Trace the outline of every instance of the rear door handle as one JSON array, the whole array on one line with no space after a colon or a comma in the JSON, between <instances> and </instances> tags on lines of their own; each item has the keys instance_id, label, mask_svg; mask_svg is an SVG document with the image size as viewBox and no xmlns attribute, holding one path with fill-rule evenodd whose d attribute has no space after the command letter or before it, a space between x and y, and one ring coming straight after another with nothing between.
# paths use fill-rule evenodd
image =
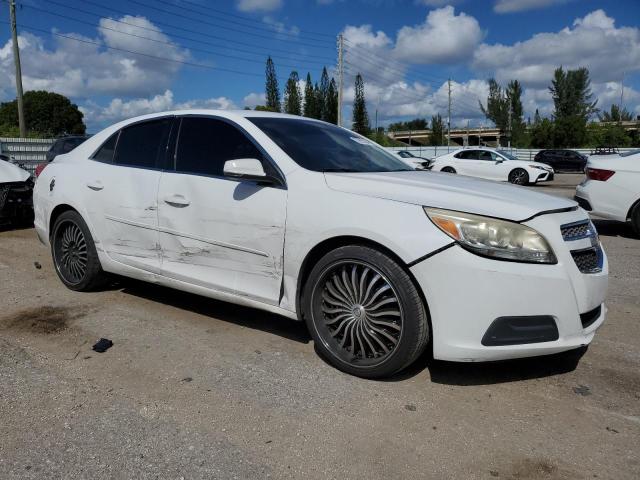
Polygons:
<instances>
[{"instance_id":1,"label":"rear door handle","mask_svg":"<svg viewBox=\"0 0 640 480\"><path fill-rule=\"evenodd\" d=\"M190 201L182 195L174 194L169 196L165 197L164 201L169 205L178 208L182 208L186 207L190 205Z\"/></svg>"},{"instance_id":2,"label":"rear door handle","mask_svg":"<svg viewBox=\"0 0 640 480\"><path fill-rule=\"evenodd\" d=\"M99 191L103 189L104 187L101 181L97 180L96 181L87 183L86 187L87 186L90 189L95 191Z\"/></svg>"}]
</instances>

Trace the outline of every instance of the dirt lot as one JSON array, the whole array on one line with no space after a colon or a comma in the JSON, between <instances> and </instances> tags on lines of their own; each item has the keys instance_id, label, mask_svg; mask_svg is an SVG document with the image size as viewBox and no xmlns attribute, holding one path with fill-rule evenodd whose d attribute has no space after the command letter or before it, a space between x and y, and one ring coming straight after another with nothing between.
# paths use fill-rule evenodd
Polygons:
<instances>
[{"instance_id":1,"label":"dirt lot","mask_svg":"<svg viewBox=\"0 0 640 480\"><path fill-rule=\"evenodd\" d=\"M602 221L597 223L611 263L609 317L588 351L530 360L480 365L433 362L425 358L401 376L385 382L361 380L335 371L317 356L304 325L280 317L126 280L101 293L83 294L66 290L55 276L48 251L38 243L33 229L0 232L0 478L162 478L286 478L583 479L640 479L640 243L626 226ZM531 188L570 197L579 176L565 174L551 185ZM93 353L90 346L102 336L113 340L114 346L104 354Z\"/></svg>"}]
</instances>

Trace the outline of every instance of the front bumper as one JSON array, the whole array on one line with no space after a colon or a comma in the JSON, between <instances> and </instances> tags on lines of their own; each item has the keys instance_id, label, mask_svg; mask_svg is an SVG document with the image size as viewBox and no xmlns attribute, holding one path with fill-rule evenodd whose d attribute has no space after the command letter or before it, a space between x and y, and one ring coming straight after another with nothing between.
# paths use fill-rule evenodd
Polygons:
<instances>
[{"instance_id":1,"label":"front bumper","mask_svg":"<svg viewBox=\"0 0 640 480\"><path fill-rule=\"evenodd\" d=\"M606 315L605 299L608 280L608 266L606 257L603 252L602 272L585 275L580 272L570 252L573 247L563 240L558 227L562 224L582 219L586 216L583 211L538 217L527 224L543 232L547 232L549 224L555 225L559 235L546 235L558 258L557 265L542 265L500 261L477 256L455 245L410 268L423 290L431 315L434 358L452 361L490 361L553 354L587 345L592 341L595 332L604 322ZM504 345L483 345L483 339L494 322L501 317L551 317L557 326L557 339L542 342ZM598 312L597 316L586 323L583 318L590 312ZM550 217L561 217L553 222Z\"/></svg>"},{"instance_id":2,"label":"front bumper","mask_svg":"<svg viewBox=\"0 0 640 480\"><path fill-rule=\"evenodd\" d=\"M19 182L4 183L0 184L0 221L25 221L33 218L33 185L31 181Z\"/></svg>"},{"instance_id":3,"label":"front bumper","mask_svg":"<svg viewBox=\"0 0 640 480\"><path fill-rule=\"evenodd\" d=\"M544 171L543 170L536 178L536 183L540 182L549 181L553 181L554 177L554 172Z\"/></svg>"}]
</instances>

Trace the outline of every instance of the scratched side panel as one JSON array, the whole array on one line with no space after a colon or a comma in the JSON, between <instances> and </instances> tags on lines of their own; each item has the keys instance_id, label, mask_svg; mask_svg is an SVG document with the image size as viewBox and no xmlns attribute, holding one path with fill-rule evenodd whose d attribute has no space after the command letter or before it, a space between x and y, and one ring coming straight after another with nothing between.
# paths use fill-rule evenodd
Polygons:
<instances>
[{"instance_id":1,"label":"scratched side panel","mask_svg":"<svg viewBox=\"0 0 640 480\"><path fill-rule=\"evenodd\" d=\"M274 305L278 303L282 275L284 231L286 216L286 190L218 178L165 172L160 182L159 195L159 232L162 249L162 269L163 275L215 290L245 296ZM172 206L162 200L173 195L182 195L190 204L185 207Z\"/></svg>"}]
</instances>

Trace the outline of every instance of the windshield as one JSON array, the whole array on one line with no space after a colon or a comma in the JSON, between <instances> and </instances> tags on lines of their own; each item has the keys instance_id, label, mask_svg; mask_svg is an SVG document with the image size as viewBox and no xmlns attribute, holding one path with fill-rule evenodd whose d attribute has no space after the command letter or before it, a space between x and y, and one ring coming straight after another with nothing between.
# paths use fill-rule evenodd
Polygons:
<instances>
[{"instance_id":1,"label":"windshield","mask_svg":"<svg viewBox=\"0 0 640 480\"><path fill-rule=\"evenodd\" d=\"M518 160L518 158L507 151L503 150L498 150L497 153L510 160Z\"/></svg>"},{"instance_id":2,"label":"windshield","mask_svg":"<svg viewBox=\"0 0 640 480\"><path fill-rule=\"evenodd\" d=\"M408 171L413 170L398 158L379 147L371 141L347 130L329 124L299 119L268 117L247 118L268 136L299 165L308 170L324 172L375 172Z\"/></svg>"}]
</instances>

